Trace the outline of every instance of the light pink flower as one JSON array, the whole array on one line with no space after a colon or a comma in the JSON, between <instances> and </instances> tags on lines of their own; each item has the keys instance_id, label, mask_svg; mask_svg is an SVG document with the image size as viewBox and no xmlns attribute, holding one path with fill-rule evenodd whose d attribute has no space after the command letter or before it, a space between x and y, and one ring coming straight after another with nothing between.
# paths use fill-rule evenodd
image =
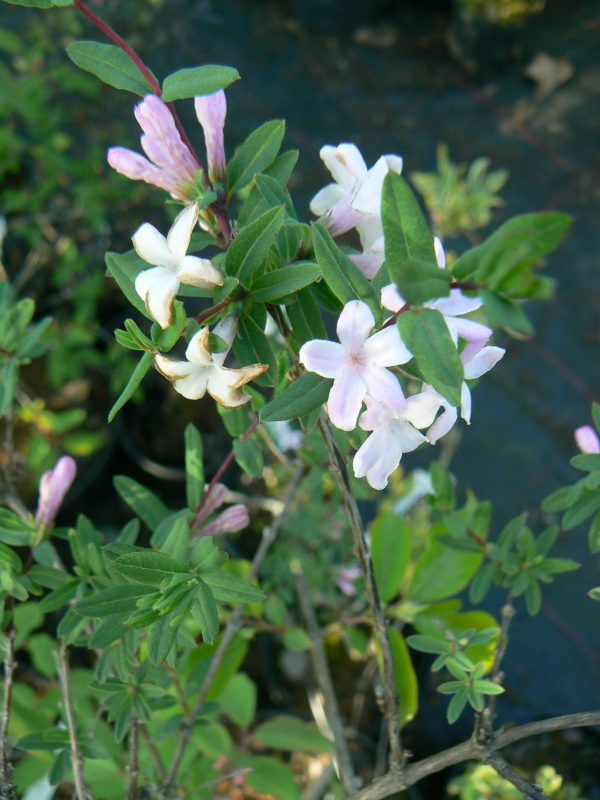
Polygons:
<instances>
[{"instance_id":1,"label":"light pink flower","mask_svg":"<svg viewBox=\"0 0 600 800\"><path fill-rule=\"evenodd\" d=\"M224 146L224 127L227 109L225 94L222 90L211 95L195 97L195 108L197 117L203 129L205 141L209 177L216 181L224 181L226 164Z\"/></svg>"},{"instance_id":2,"label":"light pink flower","mask_svg":"<svg viewBox=\"0 0 600 800\"><path fill-rule=\"evenodd\" d=\"M342 567L338 568L335 582L339 589L347 596L352 596L356 595L356 589L354 585L357 580L362 576L362 570L357 566L353 567Z\"/></svg>"},{"instance_id":3,"label":"light pink flower","mask_svg":"<svg viewBox=\"0 0 600 800\"><path fill-rule=\"evenodd\" d=\"M399 411L403 409L405 401L400 384L388 367L405 363L413 357L403 343L395 326L390 326L370 336L371 331L375 324L373 315L367 304L358 300L351 300L343 309L337 323L339 343L322 340L313 340L303 344L299 355L300 361L308 371L334 380L329 396L327 406L330 419L335 426L343 430L351 430L355 428L363 400L367 394Z\"/></svg>"},{"instance_id":4,"label":"light pink flower","mask_svg":"<svg viewBox=\"0 0 600 800\"><path fill-rule=\"evenodd\" d=\"M475 352L469 344L461 353L465 379L461 387L461 417L470 425L472 407L470 390L466 381L477 379L492 369L503 356L506 351L502 348L494 346L481 347ZM439 394L431 387L425 385L424 390L437 397L444 410L427 432L427 440L434 444L451 430L458 418L458 409L450 404L443 396Z\"/></svg>"},{"instance_id":5,"label":"light pink flower","mask_svg":"<svg viewBox=\"0 0 600 800\"><path fill-rule=\"evenodd\" d=\"M248 509L242 504L235 504L221 512L210 522L207 521L215 511L221 507L227 498L228 490L223 484L217 483L212 488L206 500L196 517L192 526L195 532L195 539L207 536L217 536L242 530L249 524L250 519Z\"/></svg>"},{"instance_id":6,"label":"light pink flower","mask_svg":"<svg viewBox=\"0 0 600 800\"><path fill-rule=\"evenodd\" d=\"M406 399L403 410L397 411L384 404L367 398L367 409L360 417L359 424L362 430L373 431L356 453L353 462L354 475L358 478L365 477L372 488L382 491L387 485L389 476L398 468L403 454L414 450L429 440L416 429L430 427L440 406L440 399L430 393L422 392Z\"/></svg>"},{"instance_id":7,"label":"light pink flower","mask_svg":"<svg viewBox=\"0 0 600 800\"><path fill-rule=\"evenodd\" d=\"M575 439L578 446L582 453L587 454L600 454L600 440L594 429L590 425L578 427L575 432Z\"/></svg>"},{"instance_id":8,"label":"light pink flower","mask_svg":"<svg viewBox=\"0 0 600 800\"><path fill-rule=\"evenodd\" d=\"M76 471L76 462L69 456L62 456L57 462L53 470L47 472L42 475L39 486L39 499L35 518L38 525L45 529L49 529L52 525L67 492L75 479Z\"/></svg>"},{"instance_id":9,"label":"light pink flower","mask_svg":"<svg viewBox=\"0 0 600 800\"><path fill-rule=\"evenodd\" d=\"M140 180L167 191L175 200L189 201L193 195L195 174L201 167L187 146L182 140L170 110L156 95L148 95L135 107L134 114L144 133L141 138L141 144L147 158L126 148L113 147L108 150L107 159L111 167L121 174L133 180Z\"/></svg>"}]
</instances>

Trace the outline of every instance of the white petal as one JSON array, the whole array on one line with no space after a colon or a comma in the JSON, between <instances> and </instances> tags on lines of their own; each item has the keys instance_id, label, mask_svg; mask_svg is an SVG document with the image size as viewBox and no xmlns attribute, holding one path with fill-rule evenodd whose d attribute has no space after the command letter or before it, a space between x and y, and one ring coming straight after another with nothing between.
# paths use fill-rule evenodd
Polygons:
<instances>
[{"instance_id":1,"label":"white petal","mask_svg":"<svg viewBox=\"0 0 600 800\"><path fill-rule=\"evenodd\" d=\"M427 441L426 437L418 431L411 425L407 423L398 423L395 437L403 453L412 452L422 444Z\"/></svg>"},{"instance_id":2,"label":"white petal","mask_svg":"<svg viewBox=\"0 0 600 800\"><path fill-rule=\"evenodd\" d=\"M400 334L395 325L391 325L374 334L365 342L364 350L369 360L376 365L382 367L389 367L406 363L412 359L412 355L401 340Z\"/></svg>"},{"instance_id":3,"label":"white petal","mask_svg":"<svg viewBox=\"0 0 600 800\"><path fill-rule=\"evenodd\" d=\"M403 157L393 154L389 154L384 156L389 170L399 175L401 174L403 167Z\"/></svg>"},{"instance_id":4,"label":"white petal","mask_svg":"<svg viewBox=\"0 0 600 800\"><path fill-rule=\"evenodd\" d=\"M176 272L176 274L181 283L202 288L210 288L223 285L223 277L220 271L212 264L210 260L194 256L184 256L179 262Z\"/></svg>"},{"instance_id":5,"label":"white petal","mask_svg":"<svg viewBox=\"0 0 600 800\"><path fill-rule=\"evenodd\" d=\"M133 246L140 258L146 262L152 265L168 267L174 267L176 262L168 246L167 241L163 235L153 226L149 223L145 223L138 228L132 237Z\"/></svg>"},{"instance_id":6,"label":"white petal","mask_svg":"<svg viewBox=\"0 0 600 800\"><path fill-rule=\"evenodd\" d=\"M375 323L373 315L367 304L359 300L352 300L347 303L339 316L336 328L339 340L347 351L354 351L362 349Z\"/></svg>"},{"instance_id":7,"label":"white petal","mask_svg":"<svg viewBox=\"0 0 600 800\"><path fill-rule=\"evenodd\" d=\"M335 206L342 198L346 194L346 190L335 182L326 186L317 193L310 202L310 211L317 216L321 216L325 214Z\"/></svg>"},{"instance_id":8,"label":"white petal","mask_svg":"<svg viewBox=\"0 0 600 800\"><path fill-rule=\"evenodd\" d=\"M385 404L367 395L364 400L367 408L360 416L359 421L359 425L363 430L372 431L395 420L396 416L395 411Z\"/></svg>"},{"instance_id":9,"label":"white petal","mask_svg":"<svg viewBox=\"0 0 600 800\"><path fill-rule=\"evenodd\" d=\"M454 318L456 332L459 337L467 341L481 343L481 347L492 335L492 329L482 324L469 319Z\"/></svg>"},{"instance_id":10,"label":"white petal","mask_svg":"<svg viewBox=\"0 0 600 800\"><path fill-rule=\"evenodd\" d=\"M194 366L187 361L177 361L169 358L159 353L155 355L154 361L157 371L169 380L173 381L187 377L195 370Z\"/></svg>"},{"instance_id":11,"label":"white petal","mask_svg":"<svg viewBox=\"0 0 600 800\"><path fill-rule=\"evenodd\" d=\"M321 148L320 156L336 182L347 190L353 188L357 182L364 180L367 174L367 168L361 153L355 145L348 143L343 143L336 147L327 145Z\"/></svg>"},{"instance_id":12,"label":"white petal","mask_svg":"<svg viewBox=\"0 0 600 800\"><path fill-rule=\"evenodd\" d=\"M380 215L381 211L381 197L384 179L389 169L386 159L382 156L369 171L368 175L355 195L352 202L353 208L361 213L371 215Z\"/></svg>"},{"instance_id":13,"label":"white petal","mask_svg":"<svg viewBox=\"0 0 600 800\"><path fill-rule=\"evenodd\" d=\"M265 372L268 367L260 364L256 364L238 369L229 369L216 366L209 371L208 392L221 405L227 408L232 408L245 404L251 397L241 392L241 387Z\"/></svg>"},{"instance_id":14,"label":"white petal","mask_svg":"<svg viewBox=\"0 0 600 800\"><path fill-rule=\"evenodd\" d=\"M461 417L465 420L467 424L470 424L471 418L472 402L471 393L467 383L463 381L461 388Z\"/></svg>"},{"instance_id":15,"label":"white petal","mask_svg":"<svg viewBox=\"0 0 600 800\"><path fill-rule=\"evenodd\" d=\"M214 353L212 357L214 365L222 366L230 350L238 330L238 323L237 318L233 315L228 315L219 321L219 323L213 328L213 333L221 339L227 344L227 350L219 353Z\"/></svg>"},{"instance_id":16,"label":"white petal","mask_svg":"<svg viewBox=\"0 0 600 800\"><path fill-rule=\"evenodd\" d=\"M451 406L446 406L446 409L434 423L427 432L427 439L433 444L449 432L454 425L458 417L458 413L456 408Z\"/></svg>"},{"instance_id":17,"label":"white petal","mask_svg":"<svg viewBox=\"0 0 600 800\"><path fill-rule=\"evenodd\" d=\"M175 390L187 399L200 399L206 394L208 378L207 370L197 367L186 377L175 381L174 386Z\"/></svg>"},{"instance_id":18,"label":"white petal","mask_svg":"<svg viewBox=\"0 0 600 800\"><path fill-rule=\"evenodd\" d=\"M436 392L421 392L421 393L408 397L406 401L406 406L403 415L415 428L424 428L428 427L432 424L439 409L442 403L442 399Z\"/></svg>"},{"instance_id":19,"label":"white petal","mask_svg":"<svg viewBox=\"0 0 600 800\"><path fill-rule=\"evenodd\" d=\"M356 226L363 249L382 254L384 254L385 242L381 219L379 215L362 216L361 220Z\"/></svg>"},{"instance_id":20,"label":"white petal","mask_svg":"<svg viewBox=\"0 0 600 800\"><path fill-rule=\"evenodd\" d=\"M366 384L368 393L373 398L387 405L395 411L399 413L403 411L405 404L405 398L400 383L392 372L382 367L377 366L373 364L369 364L361 374Z\"/></svg>"},{"instance_id":21,"label":"white petal","mask_svg":"<svg viewBox=\"0 0 600 800\"><path fill-rule=\"evenodd\" d=\"M335 380L329 394L327 407L330 418L333 424L340 429L349 431L355 428L366 389L365 384L361 377L355 373L348 371L340 374Z\"/></svg>"},{"instance_id":22,"label":"white petal","mask_svg":"<svg viewBox=\"0 0 600 800\"><path fill-rule=\"evenodd\" d=\"M449 316L455 316L462 315L473 312L481 307L484 301L477 297L468 297L464 295L460 289L451 289L450 296L427 302L425 306L438 310L443 314Z\"/></svg>"},{"instance_id":23,"label":"white petal","mask_svg":"<svg viewBox=\"0 0 600 800\"><path fill-rule=\"evenodd\" d=\"M341 370L344 362L344 350L340 344L324 340L313 340L306 343L300 348L299 359L308 371L313 372L326 378L335 378Z\"/></svg>"},{"instance_id":24,"label":"white petal","mask_svg":"<svg viewBox=\"0 0 600 800\"><path fill-rule=\"evenodd\" d=\"M406 303L404 299L401 296L395 284L390 284L382 288L381 293L381 303L383 307L395 313L402 309Z\"/></svg>"},{"instance_id":25,"label":"white petal","mask_svg":"<svg viewBox=\"0 0 600 800\"><path fill-rule=\"evenodd\" d=\"M353 462L353 470L356 477L359 478L363 477L374 468L377 463L384 455L388 449L390 437L388 426L383 426L376 429L366 440L356 453ZM401 455L401 451L398 458L398 463Z\"/></svg>"},{"instance_id":26,"label":"white petal","mask_svg":"<svg viewBox=\"0 0 600 800\"><path fill-rule=\"evenodd\" d=\"M472 359L468 363L464 365L464 375L466 379L474 379L478 378L492 369L503 356L506 351L502 348L494 346L490 346L484 348Z\"/></svg>"},{"instance_id":27,"label":"white petal","mask_svg":"<svg viewBox=\"0 0 600 800\"><path fill-rule=\"evenodd\" d=\"M213 362L212 356L209 345L209 337L210 333L208 327L204 327L197 332L191 339L188 344L185 354L187 360L197 366L202 367L212 366Z\"/></svg>"},{"instance_id":28,"label":"white petal","mask_svg":"<svg viewBox=\"0 0 600 800\"><path fill-rule=\"evenodd\" d=\"M191 236L198 219L198 207L196 203L192 203L178 214L167 236L167 244L174 257L179 261L185 256L190 242Z\"/></svg>"},{"instance_id":29,"label":"white petal","mask_svg":"<svg viewBox=\"0 0 600 800\"><path fill-rule=\"evenodd\" d=\"M179 288L179 282L174 273L171 269L161 266L139 273L136 278L135 287L137 292L144 301L149 313L159 324L164 329L168 328L172 318L172 304Z\"/></svg>"},{"instance_id":30,"label":"white petal","mask_svg":"<svg viewBox=\"0 0 600 800\"><path fill-rule=\"evenodd\" d=\"M434 237L434 248L437 265L443 270L446 266L446 258L444 249L441 241L438 237Z\"/></svg>"}]
</instances>

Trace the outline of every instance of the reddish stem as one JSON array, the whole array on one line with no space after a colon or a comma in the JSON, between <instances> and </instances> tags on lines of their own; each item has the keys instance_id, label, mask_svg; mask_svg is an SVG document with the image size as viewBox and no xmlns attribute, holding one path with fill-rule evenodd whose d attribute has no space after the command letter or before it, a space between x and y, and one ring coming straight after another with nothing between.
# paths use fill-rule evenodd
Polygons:
<instances>
[{"instance_id":1,"label":"reddish stem","mask_svg":"<svg viewBox=\"0 0 600 800\"><path fill-rule=\"evenodd\" d=\"M235 299L230 297L211 307L195 317L195 319L198 324L202 324L230 305Z\"/></svg>"},{"instance_id":2,"label":"reddish stem","mask_svg":"<svg viewBox=\"0 0 600 800\"><path fill-rule=\"evenodd\" d=\"M198 523L198 516L205 505L215 485L220 481L231 465L235 457L235 451L232 449L227 456L211 480L196 508L194 521L192 524L192 530ZM245 432L238 438L242 441L250 437L260 423L259 417L256 417Z\"/></svg>"},{"instance_id":3,"label":"reddish stem","mask_svg":"<svg viewBox=\"0 0 600 800\"><path fill-rule=\"evenodd\" d=\"M411 306L408 304L404 305L399 311L395 312L391 318L385 322L381 329L382 330L395 324L399 316L403 313L407 312L411 310Z\"/></svg>"},{"instance_id":4,"label":"reddish stem","mask_svg":"<svg viewBox=\"0 0 600 800\"><path fill-rule=\"evenodd\" d=\"M450 288L457 289L468 291L479 291L485 288L484 286L474 283L468 282L454 281L450 283Z\"/></svg>"}]
</instances>

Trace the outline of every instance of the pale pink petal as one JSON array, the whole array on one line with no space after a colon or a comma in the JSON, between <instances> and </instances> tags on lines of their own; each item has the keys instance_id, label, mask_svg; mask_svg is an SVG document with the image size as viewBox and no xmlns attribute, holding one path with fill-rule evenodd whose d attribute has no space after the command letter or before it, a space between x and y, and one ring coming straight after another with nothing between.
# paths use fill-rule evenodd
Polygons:
<instances>
[{"instance_id":1,"label":"pale pink petal","mask_svg":"<svg viewBox=\"0 0 600 800\"><path fill-rule=\"evenodd\" d=\"M474 343L480 343L482 346L492 335L492 329L480 323L468 319L454 318L454 325L457 335L462 339Z\"/></svg>"},{"instance_id":2,"label":"pale pink petal","mask_svg":"<svg viewBox=\"0 0 600 800\"><path fill-rule=\"evenodd\" d=\"M313 198L310 202L310 211L317 216L323 216L335 206L347 193L344 188L333 182L321 189Z\"/></svg>"},{"instance_id":3,"label":"pale pink petal","mask_svg":"<svg viewBox=\"0 0 600 800\"><path fill-rule=\"evenodd\" d=\"M355 373L348 371L337 376L330 391L327 405L328 413L333 424L340 429L349 431L355 428L366 389L365 383L360 376Z\"/></svg>"},{"instance_id":4,"label":"pale pink petal","mask_svg":"<svg viewBox=\"0 0 600 800\"><path fill-rule=\"evenodd\" d=\"M383 264L384 260L384 255L376 253L368 253L351 254L349 257L367 279L370 280L375 276Z\"/></svg>"},{"instance_id":5,"label":"pale pink petal","mask_svg":"<svg viewBox=\"0 0 600 800\"><path fill-rule=\"evenodd\" d=\"M347 351L352 352L362 349L375 323L373 315L368 305L362 301L358 300L352 300L347 303L339 316L337 324L337 332L339 340Z\"/></svg>"},{"instance_id":6,"label":"pale pink petal","mask_svg":"<svg viewBox=\"0 0 600 800\"><path fill-rule=\"evenodd\" d=\"M387 405L395 411L399 413L403 411L405 404L405 397L399 382L393 373L386 369L370 363L361 373L366 385L369 396Z\"/></svg>"},{"instance_id":7,"label":"pale pink petal","mask_svg":"<svg viewBox=\"0 0 600 800\"><path fill-rule=\"evenodd\" d=\"M373 335L365 342L364 349L368 359L378 366L383 367L390 367L406 363L412 359L412 355L401 340L400 334L395 325L384 328Z\"/></svg>"},{"instance_id":8,"label":"pale pink petal","mask_svg":"<svg viewBox=\"0 0 600 800\"><path fill-rule=\"evenodd\" d=\"M62 456L57 461L54 469L43 474L39 486L39 497L35 520L37 524L46 529L52 525L65 497L75 478L77 469L75 460L69 456Z\"/></svg>"},{"instance_id":9,"label":"pale pink petal","mask_svg":"<svg viewBox=\"0 0 600 800\"><path fill-rule=\"evenodd\" d=\"M438 237L434 237L434 249L436 260L438 267L444 269L446 266L446 258L444 249L441 241Z\"/></svg>"},{"instance_id":10,"label":"pale pink petal","mask_svg":"<svg viewBox=\"0 0 600 800\"><path fill-rule=\"evenodd\" d=\"M179 288L179 281L171 270L161 266L139 273L135 282L135 287L137 292L143 300L151 316L164 329L169 327L172 317L172 304Z\"/></svg>"},{"instance_id":11,"label":"pale pink petal","mask_svg":"<svg viewBox=\"0 0 600 800\"><path fill-rule=\"evenodd\" d=\"M176 262L169 248L165 238L154 226L149 223L144 223L138 229L132 237L133 246L140 258L151 265L175 268Z\"/></svg>"},{"instance_id":12,"label":"pale pink petal","mask_svg":"<svg viewBox=\"0 0 600 800\"><path fill-rule=\"evenodd\" d=\"M170 110L156 95L148 95L136 106L134 113L144 133L161 147L171 164L177 164L184 172L193 177L194 172L200 167L181 138Z\"/></svg>"},{"instance_id":13,"label":"pale pink petal","mask_svg":"<svg viewBox=\"0 0 600 800\"><path fill-rule=\"evenodd\" d=\"M177 193L178 181L153 164L141 155L128 149L120 147L113 147L108 150L107 159L109 165L119 173L132 180L141 180L164 190L171 194Z\"/></svg>"},{"instance_id":14,"label":"pale pink petal","mask_svg":"<svg viewBox=\"0 0 600 800\"><path fill-rule=\"evenodd\" d=\"M201 288L208 289L223 285L223 274L207 259L189 255L183 257L180 261L176 270L176 274L181 283Z\"/></svg>"},{"instance_id":15,"label":"pale pink petal","mask_svg":"<svg viewBox=\"0 0 600 800\"><path fill-rule=\"evenodd\" d=\"M462 293L461 289L451 289L449 296L432 301L428 301L425 305L430 308L433 308L448 316L455 316L462 315L473 312L481 307L484 301L477 297L468 297Z\"/></svg>"},{"instance_id":16,"label":"pale pink petal","mask_svg":"<svg viewBox=\"0 0 600 800\"><path fill-rule=\"evenodd\" d=\"M198 207L196 203L192 203L178 214L167 236L167 244L171 252L176 259L180 260L186 255L194 228L198 219Z\"/></svg>"},{"instance_id":17,"label":"pale pink petal","mask_svg":"<svg viewBox=\"0 0 600 800\"><path fill-rule=\"evenodd\" d=\"M600 440L594 429L590 425L578 427L575 432L575 439L578 446L582 453L587 454L600 454Z\"/></svg>"},{"instance_id":18,"label":"pale pink petal","mask_svg":"<svg viewBox=\"0 0 600 800\"><path fill-rule=\"evenodd\" d=\"M204 327L197 332L189 341L185 354L187 360L193 364L200 367L207 367L212 366L213 360L210 349L209 342L210 331L208 327Z\"/></svg>"},{"instance_id":19,"label":"pale pink petal","mask_svg":"<svg viewBox=\"0 0 600 800\"><path fill-rule=\"evenodd\" d=\"M248 509L244 505L238 504L228 508L219 514L213 521L202 528L200 532L200 536L217 536L229 533L234 533L247 527L250 521Z\"/></svg>"},{"instance_id":20,"label":"pale pink petal","mask_svg":"<svg viewBox=\"0 0 600 800\"><path fill-rule=\"evenodd\" d=\"M143 135L140 140L142 148L149 159L159 167L164 173L172 178L176 182L179 187L182 184L192 184L194 177L194 170L185 158L181 159L181 154L171 148L166 148L162 142L154 139L147 135Z\"/></svg>"},{"instance_id":21,"label":"pale pink petal","mask_svg":"<svg viewBox=\"0 0 600 800\"><path fill-rule=\"evenodd\" d=\"M472 403L471 393L467 383L463 381L461 388L461 416L467 424L470 424L471 419Z\"/></svg>"},{"instance_id":22,"label":"pale pink petal","mask_svg":"<svg viewBox=\"0 0 600 800\"><path fill-rule=\"evenodd\" d=\"M365 217L351 207L351 194L346 194L326 213L322 220L327 229L333 237L340 236L357 226Z\"/></svg>"},{"instance_id":23,"label":"pale pink petal","mask_svg":"<svg viewBox=\"0 0 600 800\"><path fill-rule=\"evenodd\" d=\"M367 168L361 153L355 145L348 143L343 143L336 147L328 145L321 148L320 152L320 156L335 181L347 190L352 189L356 182L363 180L367 174Z\"/></svg>"},{"instance_id":24,"label":"pale pink petal","mask_svg":"<svg viewBox=\"0 0 600 800\"><path fill-rule=\"evenodd\" d=\"M193 526L198 527L203 522L217 509L227 500L228 490L224 484L216 483L208 492L207 498L202 500L203 504L200 510L196 515Z\"/></svg>"},{"instance_id":25,"label":"pale pink petal","mask_svg":"<svg viewBox=\"0 0 600 800\"><path fill-rule=\"evenodd\" d=\"M225 158L223 133L227 108L225 94L222 90L213 94L195 98L195 108L198 119L203 129L206 148L209 175L216 180L222 180L225 174Z\"/></svg>"},{"instance_id":26,"label":"pale pink petal","mask_svg":"<svg viewBox=\"0 0 600 800\"><path fill-rule=\"evenodd\" d=\"M404 454L405 453L412 452L422 444L428 441L428 439L411 425L407 423L402 423L398 422L395 434L396 439Z\"/></svg>"},{"instance_id":27,"label":"pale pink petal","mask_svg":"<svg viewBox=\"0 0 600 800\"><path fill-rule=\"evenodd\" d=\"M301 348L299 354L299 360L308 371L313 372L325 378L335 378L341 370L344 363L344 349L340 344L324 340L312 340L304 344Z\"/></svg>"},{"instance_id":28,"label":"pale pink petal","mask_svg":"<svg viewBox=\"0 0 600 800\"><path fill-rule=\"evenodd\" d=\"M402 309L407 304L401 296L395 284L390 284L382 288L381 293L381 303L384 308L393 312L396 313Z\"/></svg>"},{"instance_id":29,"label":"pale pink petal","mask_svg":"<svg viewBox=\"0 0 600 800\"><path fill-rule=\"evenodd\" d=\"M430 443L434 444L449 432L456 422L458 417L458 413L456 408L451 406L445 406L445 411L439 416L431 427L427 430L427 438Z\"/></svg>"},{"instance_id":30,"label":"pale pink petal","mask_svg":"<svg viewBox=\"0 0 600 800\"><path fill-rule=\"evenodd\" d=\"M378 428L369 436L356 453L353 460L353 469L355 477L360 478L367 475L383 457L385 453L389 448L391 436L388 426L383 426ZM398 464L401 457L401 451L397 455Z\"/></svg>"},{"instance_id":31,"label":"pale pink petal","mask_svg":"<svg viewBox=\"0 0 600 800\"><path fill-rule=\"evenodd\" d=\"M475 379L480 377L492 369L505 354L505 349L494 346L488 346L479 351L477 355L464 365L464 375L466 379Z\"/></svg>"},{"instance_id":32,"label":"pale pink petal","mask_svg":"<svg viewBox=\"0 0 600 800\"><path fill-rule=\"evenodd\" d=\"M396 417L395 412L387 405L378 401L367 395L365 398L366 410L360 415L359 422L359 426L364 430L371 431L395 421Z\"/></svg>"}]
</instances>

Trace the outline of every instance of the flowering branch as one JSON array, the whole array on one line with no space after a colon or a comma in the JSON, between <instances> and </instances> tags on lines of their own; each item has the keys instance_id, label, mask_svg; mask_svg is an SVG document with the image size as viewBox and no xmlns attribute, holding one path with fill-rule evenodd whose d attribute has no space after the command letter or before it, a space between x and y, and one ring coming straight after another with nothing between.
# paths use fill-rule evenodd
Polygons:
<instances>
[{"instance_id":1,"label":"flowering branch","mask_svg":"<svg viewBox=\"0 0 600 800\"><path fill-rule=\"evenodd\" d=\"M381 669L384 697L384 710L387 726L389 744L391 772L396 773L402 769L404 761L400 736L400 727L398 711L398 699L395 686L391 651L386 631L386 624L377 589L373 567L365 539L363 525L356 501L350 489L345 464L333 438L331 426L323 414L319 423L329 454L331 468L342 495L353 535L357 554L364 573L368 601L374 620L376 640L380 651L382 664Z\"/></svg>"},{"instance_id":2,"label":"flowering branch","mask_svg":"<svg viewBox=\"0 0 600 800\"><path fill-rule=\"evenodd\" d=\"M69 735L72 768L75 787L75 795L78 800L90 800L91 795L85 783L83 775L83 760L77 740L74 711L72 702L69 672L68 653L66 644L61 639L57 658L59 678L64 709Z\"/></svg>"}]
</instances>

